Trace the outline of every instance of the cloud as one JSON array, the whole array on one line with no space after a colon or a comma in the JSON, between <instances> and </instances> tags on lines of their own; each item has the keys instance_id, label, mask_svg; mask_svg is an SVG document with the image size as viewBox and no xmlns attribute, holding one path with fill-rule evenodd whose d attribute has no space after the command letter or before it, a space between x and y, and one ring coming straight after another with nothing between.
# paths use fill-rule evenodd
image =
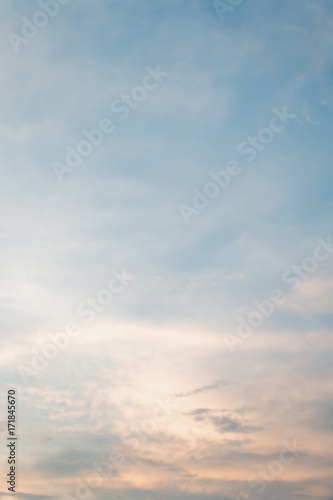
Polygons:
<instances>
[{"instance_id":1,"label":"cloud","mask_svg":"<svg viewBox=\"0 0 333 500\"><path fill-rule=\"evenodd\" d=\"M236 419L234 419L228 416L224 416L220 417L216 416L211 416L210 419L211 422L215 427L218 432L222 434L227 433L249 433L261 431L263 427L252 425L246 424Z\"/></svg>"},{"instance_id":2,"label":"cloud","mask_svg":"<svg viewBox=\"0 0 333 500\"><path fill-rule=\"evenodd\" d=\"M183 415L192 416L196 422L204 422L211 423L217 431L222 434L227 433L249 433L256 432L262 430L261 426L252 425L247 423L247 420L241 421L240 420L227 415L218 415L218 413L224 412L228 412L228 410L217 410L201 409L197 409L192 411L184 413ZM242 409L240 411L235 409L235 412L244 414L246 410Z\"/></svg>"},{"instance_id":3,"label":"cloud","mask_svg":"<svg viewBox=\"0 0 333 500\"><path fill-rule=\"evenodd\" d=\"M212 391L218 389L222 387L225 387L229 385L229 382L225 380L219 380L211 384L206 386L200 387L190 391L183 393L179 393L174 395L175 398L186 398L191 396L200 394Z\"/></svg>"},{"instance_id":4,"label":"cloud","mask_svg":"<svg viewBox=\"0 0 333 500\"><path fill-rule=\"evenodd\" d=\"M91 1L71 2L15 55L6 34L20 29L23 15L31 19L36 7L23 0L0 3L2 36L0 59L6 70L0 75L2 195L1 235L8 235L0 247L1 289L1 387L4 394L10 385L17 385L22 426L21 446L30 452L21 456L20 499L53 499L75 487L77 477L90 471L90 461L105 458L113 449L130 456L129 462L95 496L100 500L116 495L143 500L232 500L247 486L248 476L276 459L284 440L294 436L310 451L267 491L267 500L289 499L326 500L332 499L331 460L332 402L331 324L333 275L330 263L322 265L314 278L303 283L234 356L229 354L222 337L237 330L237 318L281 285L281 274L308 255L314 241L331 231L332 140L331 135L332 87L332 13L328 2L262 2L244 2L228 14L222 24L211 2L164 0L100 2L98 9ZM18 363L28 364L52 334L60 333L68 321L77 320L76 307L106 286L113 268L136 280L92 324L83 326L81 334L24 388L17 371ZM64 157L66 146L76 147L84 129L92 130L107 115L115 121L117 129L59 185L50 164ZM185 227L177 205L193 202L193 189L203 190L211 171L220 172L232 158L240 164L243 172ZM158 65L171 76L123 121L111 108L112 103L141 83L148 66ZM299 118L272 142L259 145L256 161L250 165L237 147L269 124L273 108L285 106ZM157 402L172 394L179 408L136 443L134 432L151 426ZM121 439L124 432L132 433L133 440L125 445ZM5 432L7 422L0 422L0 433Z\"/></svg>"}]
</instances>

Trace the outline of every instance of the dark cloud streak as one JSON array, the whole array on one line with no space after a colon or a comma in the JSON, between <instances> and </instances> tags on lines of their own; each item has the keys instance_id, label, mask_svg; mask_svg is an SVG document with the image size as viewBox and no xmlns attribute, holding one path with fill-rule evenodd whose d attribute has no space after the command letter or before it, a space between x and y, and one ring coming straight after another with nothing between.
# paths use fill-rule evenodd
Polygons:
<instances>
[{"instance_id":1,"label":"dark cloud streak","mask_svg":"<svg viewBox=\"0 0 333 500\"><path fill-rule=\"evenodd\" d=\"M173 397L178 398L184 398L203 393L218 389L222 387L225 387L229 385L229 382L225 380L219 380L210 385L203 386L199 388L194 389L194 390L183 393L174 394Z\"/></svg>"}]
</instances>

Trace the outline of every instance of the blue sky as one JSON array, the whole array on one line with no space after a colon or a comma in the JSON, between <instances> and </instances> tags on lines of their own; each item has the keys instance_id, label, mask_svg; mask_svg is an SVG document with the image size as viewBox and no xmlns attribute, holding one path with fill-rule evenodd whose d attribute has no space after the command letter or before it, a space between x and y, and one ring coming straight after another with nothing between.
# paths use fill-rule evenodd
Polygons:
<instances>
[{"instance_id":1,"label":"blue sky","mask_svg":"<svg viewBox=\"0 0 333 500\"><path fill-rule=\"evenodd\" d=\"M325 241L332 235L332 77L333 13L330 1L243 1L220 20L212 0L68 1L28 43L22 43L15 54L9 34L21 35L24 17L31 21L41 6L35 1L14 0L1 2L1 144L2 202L0 233L7 236L1 240L1 387L4 395L10 385L18 389L20 414L19 499L57 499L76 495L77 481L86 481L98 464L113 452L130 458L91 492L91 499L120 498L138 500L190 499L225 500L332 499L332 383L331 341L333 281L330 253L295 291L281 278L285 272L313 257L320 237ZM84 138L82 130L93 130L107 117L116 127L72 172L63 174L60 183L51 165L65 161L66 147L75 148ZM238 317L246 318L256 301L263 302L278 288L286 298L251 336L230 352L224 335L237 335ZM179 205L193 206L193 188L203 192L212 172L220 172L234 159L243 169L207 206L185 222ZM73 320L82 330L42 371L23 381L18 366L30 368L34 355ZM266 484L265 495L258 495L248 479L277 460L285 444L294 440L303 448L294 462ZM238 145L268 128L275 110L284 111L296 116L248 163ZM150 70L158 68L167 75L122 121L110 106L141 84ZM139 439L140 447L125 444L121 439L154 413L158 401L171 396L179 407ZM104 294L115 270L124 279L123 289L87 323L77 312L78 305ZM7 493L5 484L0 492L4 499Z\"/></svg>"}]
</instances>

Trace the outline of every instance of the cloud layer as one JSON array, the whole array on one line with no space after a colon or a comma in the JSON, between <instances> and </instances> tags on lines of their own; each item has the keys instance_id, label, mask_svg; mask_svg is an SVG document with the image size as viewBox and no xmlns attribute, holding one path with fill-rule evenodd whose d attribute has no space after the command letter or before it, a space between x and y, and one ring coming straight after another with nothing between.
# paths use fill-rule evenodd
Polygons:
<instances>
[{"instance_id":1,"label":"cloud layer","mask_svg":"<svg viewBox=\"0 0 333 500\"><path fill-rule=\"evenodd\" d=\"M29 23L43 24L41 2L11 1L0 4L2 36L0 56L4 70L0 76L2 203L0 230L2 332L0 362L2 395L13 385L18 390L19 474L18 500L58 500L64 494L76 499L87 487L97 500L112 498L144 500L224 500L287 499L328 500L332 499L332 253L293 287L284 280L285 272L302 273L310 266L319 238L326 241L332 233L331 156L333 14L330 2L244 1L227 10L223 22L216 13L213 2L200 0L55 1L59 8L35 33ZM249 334L238 326L254 310L254 302L264 304L278 288L286 299L277 304L272 314L258 311L264 320ZM285 110L296 117L272 138L272 118ZM225 340L227 333L242 339L231 353ZM111 127L106 118L116 127L101 140L96 127ZM77 311L82 303L94 313L91 322ZM190 207L189 224L184 221L179 205ZM56 176L54 162L62 163L66 169ZM2 484L0 492L7 499L6 484ZM81 144L87 137L99 144Z\"/></svg>"}]
</instances>

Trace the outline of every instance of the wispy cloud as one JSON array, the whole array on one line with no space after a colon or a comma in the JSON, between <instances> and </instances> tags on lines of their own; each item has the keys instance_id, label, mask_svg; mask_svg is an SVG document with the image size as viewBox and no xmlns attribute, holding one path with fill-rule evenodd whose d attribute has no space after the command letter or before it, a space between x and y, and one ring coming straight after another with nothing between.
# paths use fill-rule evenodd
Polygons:
<instances>
[{"instance_id":1,"label":"wispy cloud","mask_svg":"<svg viewBox=\"0 0 333 500\"><path fill-rule=\"evenodd\" d=\"M0 370L2 394L12 385L17 385L21 419L20 458L18 499L58 499L64 494L76 495L77 479L89 481L94 461L100 463L113 452L130 458L94 492L97 500L115 496L140 500L231 500L243 491L250 495L248 477L268 468L279 455L283 440L297 439L308 451L267 488L267 500L332 500L332 418L332 267L329 260L320 262L315 274L303 279L297 289L283 288L287 299L232 356L222 337L237 330L239 317L246 318L258 300L261 305L280 284L282 274L296 265L288 279L309 268L318 235L329 235L332 227L332 85L333 16L330 1L241 2L224 0L218 4L227 10L224 21L219 20L213 1L135 0L105 2L44 0L1 2L0 62L6 70L0 74L1 130L0 154L2 187L0 232L1 306ZM82 322L82 331L56 358L47 360L48 367L24 386L15 367L53 354L44 347L72 321L81 303L97 316L92 323ZM116 118L117 127L58 183L51 162L66 162L67 148L75 148L88 136L98 142L101 134L90 134L105 117ZM186 225L179 214L178 203L190 203L194 186L212 194L208 208ZM242 157L247 168L215 197L210 172L222 172L231 161ZM58 11L27 43L16 38L16 54L6 34L22 34L23 18L43 25L42 2ZM110 307L106 288L112 269L125 269L123 279L136 278L121 296L113 293ZM296 116L283 133L271 134L277 124L271 110L285 108ZM147 84L154 85L146 70L158 66L170 75L144 99ZM164 419L155 402L180 406L163 425L152 429L152 418ZM0 419L2 435L6 428L4 414ZM131 436L126 445L121 439L126 431Z\"/></svg>"},{"instance_id":2,"label":"wispy cloud","mask_svg":"<svg viewBox=\"0 0 333 500\"><path fill-rule=\"evenodd\" d=\"M174 395L175 398L186 398L191 396L200 394L212 391L229 385L229 382L225 380L219 380L209 385L204 386L191 390L187 392L175 394Z\"/></svg>"}]
</instances>

